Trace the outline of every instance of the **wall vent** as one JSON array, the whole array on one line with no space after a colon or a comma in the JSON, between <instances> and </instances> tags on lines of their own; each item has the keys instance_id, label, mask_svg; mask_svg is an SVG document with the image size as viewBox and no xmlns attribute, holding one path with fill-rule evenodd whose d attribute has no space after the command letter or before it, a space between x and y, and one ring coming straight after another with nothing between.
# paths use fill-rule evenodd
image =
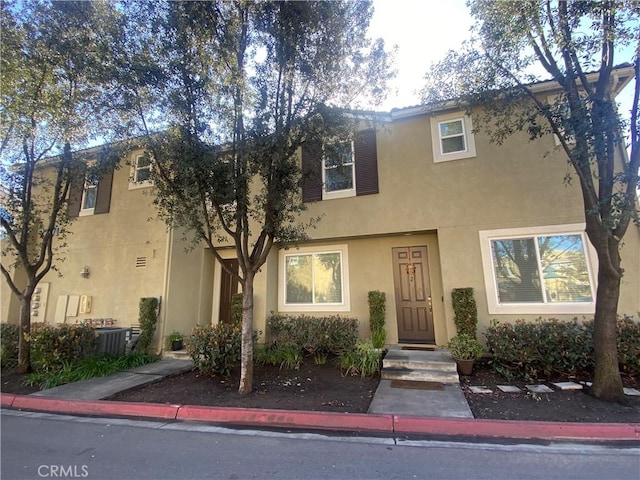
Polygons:
<instances>
[{"instance_id":1,"label":"wall vent","mask_svg":"<svg viewBox=\"0 0 640 480\"><path fill-rule=\"evenodd\" d=\"M142 256L140 257L136 257L136 268L146 268L147 264L147 258L146 256Z\"/></svg>"}]
</instances>

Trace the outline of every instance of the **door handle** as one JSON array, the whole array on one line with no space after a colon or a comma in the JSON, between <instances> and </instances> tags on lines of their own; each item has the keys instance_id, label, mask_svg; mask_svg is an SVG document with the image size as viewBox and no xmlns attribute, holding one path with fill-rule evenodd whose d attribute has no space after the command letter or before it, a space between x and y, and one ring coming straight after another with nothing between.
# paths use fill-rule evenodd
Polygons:
<instances>
[{"instance_id":1,"label":"door handle","mask_svg":"<svg viewBox=\"0 0 640 480\"><path fill-rule=\"evenodd\" d=\"M428 296L428 303L429 313L432 314L432 297L430 296Z\"/></svg>"}]
</instances>

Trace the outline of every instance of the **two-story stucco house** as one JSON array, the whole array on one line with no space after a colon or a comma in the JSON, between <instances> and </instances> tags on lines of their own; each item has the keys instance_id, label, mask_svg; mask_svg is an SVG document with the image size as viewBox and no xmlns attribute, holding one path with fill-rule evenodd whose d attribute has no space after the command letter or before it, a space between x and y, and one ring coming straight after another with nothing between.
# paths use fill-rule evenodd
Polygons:
<instances>
[{"instance_id":1,"label":"two-story stucco house","mask_svg":"<svg viewBox=\"0 0 640 480\"><path fill-rule=\"evenodd\" d=\"M255 283L255 328L263 331L270 312L357 317L362 337L368 337L368 290L385 291L387 299L387 343L444 344L455 332L450 292L457 287L474 287L478 309L480 334L493 318L507 322L515 319L593 317L597 275L597 258L584 232L584 214L579 185L563 185L563 178L570 168L552 135L531 142L525 134L515 134L501 145L491 144L485 134L475 133L472 118L455 109L434 110L420 105L379 115L350 141L326 148L323 162L311 162L311 153L303 149L301 156L303 170L317 164L320 170L300 193L308 206L305 217L323 216L317 228L308 232L312 240L281 249L273 248ZM76 185L69 202L70 215L78 215L68 241L66 261L59 266L62 278L51 272L41 284L32 320L53 323L73 323L90 318L114 318L121 327L136 323L140 297L159 296L162 302L157 341L175 329L187 333L197 324L215 323L229 317L231 295L237 291L237 284L204 247L186 251L182 232L170 230L155 216L148 158L140 151L131 151L126 166L102 177L97 184ZM640 229L632 224L625 237L621 258L624 271L618 312L634 314L640 310ZM2 321L17 319L19 304L2 282ZM231 269L238 268L233 247L220 251ZM551 94L552 82L537 87L541 95ZM622 87L633 72L621 71L618 77ZM626 152L619 148L619 161L626 161Z\"/></svg>"}]
</instances>

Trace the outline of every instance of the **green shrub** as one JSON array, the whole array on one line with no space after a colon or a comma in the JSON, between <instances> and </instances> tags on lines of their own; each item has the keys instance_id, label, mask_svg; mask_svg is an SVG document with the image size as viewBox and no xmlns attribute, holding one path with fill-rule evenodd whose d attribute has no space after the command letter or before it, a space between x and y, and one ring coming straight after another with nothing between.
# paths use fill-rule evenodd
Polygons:
<instances>
[{"instance_id":1,"label":"green shrub","mask_svg":"<svg viewBox=\"0 0 640 480\"><path fill-rule=\"evenodd\" d=\"M617 321L617 342L619 361L622 371L631 375L640 375L640 322L634 321L632 317L624 315Z\"/></svg>"},{"instance_id":2,"label":"green shrub","mask_svg":"<svg viewBox=\"0 0 640 480\"><path fill-rule=\"evenodd\" d=\"M29 336L30 340L32 368L36 371L50 371L59 370L68 364L73 364L86 357L95 354L98 336L92 328L84 325L61 325L56 327L44 324L32 325Z\"/></svg>"},{"instance_id":3,"label":"green shrub","mask_svg":"<svg viewBox=\"0 0 640 480\"><path fill-rule=\"evenodd\" d=\"M0 326L0 363L3 367L17 365L18 353L19 334L20 330L19 325L2 323Z\"/></svg>"},{"instance_id":4,"label":"green shrub","mask_svg":"<svg viewBox=\"0 0 640 480\"><path fill-rule=\"evenodd\" d=\"M376 291L368 291L368 299L370 318L370 328L373 344L375 348L383 348L385 344L386 340L385 318L386 314L386 296L384 292Z\"/></svg>"},{"instance_id":5,"label":"green shrub","mask_svg":"<svg viewBox=\"0 0 640 480\"><path fill-rule=\"evenodd\" d=\"M580 322L576 319L566 322L555 319L544 320L540 318L534 322L519 320L514 323L499 323L494 321L485 333L488 349L493 353L494 367L498 372L508 377L538 378L542 375L559 374L571 375L579 371L591 371L594 367L593 321ZM630 317L624 316L617 321L618 334L617 343L621 371L631 374L640 374L640 325Z\"/></svg>"},{"instance_id":6,"label":"green shrub","mask_svg":"<svg viewBox=\"0 0 640 480\"><path fill-rule=\"evenodd\" d=\"M186 343L186 347L196 368L204 373L217 374L228 376L239 363L241 358L241 326L237 324L230 324L220 323L214 326L196 326Z\"/></svg>"},{"instance_id":7,"label":"green shrub","mask_svg":"<svg viewBox=\"0 0 640 480\"><path fill-rule=\"evenodd\" d=\"M268 342L267 346L276 348L293 347L309 354L314 355L318 353L337 356L343 351L352 350L355 346L358 336L358 329L357 320L352 318L342 318L338 316L322 317L298 316L292 317L274 314L267 321Z\"/></svg>"},{"instance_id":8,"label":"green shrub","mask_svg":"<svg viewBox=\"0 0 640 480\"><path fill-rule=\"evenodd\" d=\"M254 350L254 363L261 365L273 365L288 369L298 369L302 363L303 359L302 351L293 346L277 347L268 347L264 345L257 345Z\"/></svg>"},{"instance_id":9,"label":"green shrub","mask_svg":"<svg viewBox=\"0 0 640 480\"><path fill-rule=\"evenodd\" d=\"M381 364L381 353L371 340L367 340L363 342L358 341L355 348L351 350L342 352L339 358L340 367L344 375L360 375L361 377L374 376L380 372Z\"/></svg>"},{"instance_id":10,"label":"green shrub","mask_svg":"<svg viewBox=\"0 0 640 480\"><path fill-rule=\"evenodd\" d=\"M477 306L474 297L474 290L470 287L465 288L456 288L451 291L452 301L452 305L454 312L454 321L456 328L458 334L466 334L473 338L476 338L477 328Z\"/></svg>"},{"instance_id":11,"label":"green shrub","mask_svg":"<svg viewBox=\"0 0 640 480\"><path fill-rule=\"evenodd\" d=\"M242 319L242 311L243 293L237 293L233 294L231 304L231 319L233 323L241 323Z\"/></svg>"},{"instance_id":12,"label":"green shrub","mask_svg":"<svg viewBox=\"0 0 640 480\"><path fill-rule=\"evenodd\" d=\"M145 353L152 343L155 332L158 315L159 300L154 297L149 297L147 298L141 298L139 304L139 317L140 333L135 349L139 352Z\"/></svg>"}]
</instances>

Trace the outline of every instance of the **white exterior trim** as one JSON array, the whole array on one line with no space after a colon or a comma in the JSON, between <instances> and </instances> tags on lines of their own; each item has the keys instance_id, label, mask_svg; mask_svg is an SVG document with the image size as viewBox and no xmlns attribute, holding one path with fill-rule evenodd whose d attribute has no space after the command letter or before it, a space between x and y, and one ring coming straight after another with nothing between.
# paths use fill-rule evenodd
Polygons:
<instances>
[{"instance_id":1,"label":"white exterior trim","mask_svg":"<svg viewBox=\"0 0 640 480\"><path fill-rule=\"evenodd\" d=\"M597 288L597 253L586 236L584 223L572 224L479 231L479 237L488 309L489 314L539 314L543 315L564 314L595 314L595 295ZM592 288L593 298L592 302L568 303L524 303L502 304L498 303L498 295L491 248L491 240L508 238L527 237L534 235L548 235L550 234L578 234L582 235L590 284Z\"/></svg>"},{"instance_id":2,"label":"white exterior trim","mask_svg":"<svg viewBox=\"0 0 640 480\"><path fill-rule=\"evenodd\" d=\"M476 157L476 148L471 117L458 110L457 112L433 116L430 117L430 126L432 141L432 150L434 163L471 158ZM456 121L454 120L462 120L463 124L463 132L466 150L449 153L442 153L442 145L439 125L444 122Z\"/></svg>"},{"instance_id":3,"label":"white exterior trim","mask_svg":"<svg viewBox=\"0 0 640 480\"><path fill-rule=\"evenodd\" d=\"M349 277L348 254L348 247L345 243L338 245L332 245L301 247L297 247L289 249L281 249L279 252L278 267L278 283L280 287L278 290L278 310L285 313L294 312L306 313L307 312L345 312L350 311L350 290ZM302 255L306 254L327 253L330 252L341 252L342 294L342 302L339 304L285 304L286 284L286 267L285 265L286 257L299 254Z\"/></svg>"}]
</instances>

